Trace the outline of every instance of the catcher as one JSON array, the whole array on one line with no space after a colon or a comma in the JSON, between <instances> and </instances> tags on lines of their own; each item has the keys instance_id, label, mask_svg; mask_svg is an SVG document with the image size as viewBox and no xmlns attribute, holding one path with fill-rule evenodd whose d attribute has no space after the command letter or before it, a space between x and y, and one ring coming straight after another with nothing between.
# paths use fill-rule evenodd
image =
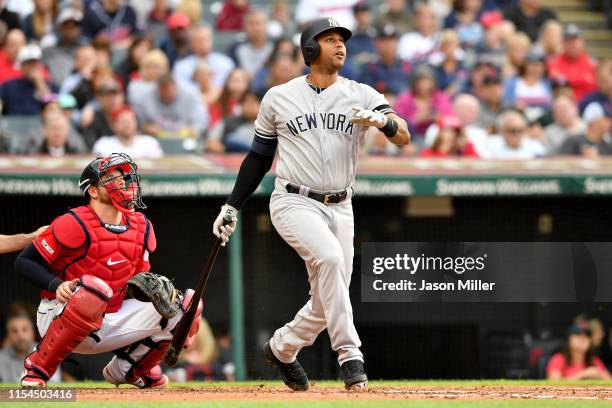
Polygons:
<instances>
[{"instance_id":1,"label":"catcher","mask_svg":"<svg viewBox=\"0 0 612 408\"><path fill-rule=\"evenodd\" d=\"M42 338L37 348L26 357L21 385L27 387L45 386L60 364L70 353L91 354L113 351L115 355L103 370L104 379L113 384L130 384L143 388L164 386L168 382L159 365L170 343L172 331L191 300L192 290L182 296L167 278L150 273L149 254L156 249L156 239L151 222L141 213L134 210L146 208L141 199L137 166L128 155L115 153L107 157L98 157L85 168L80 179L80 188L89 204L72 209L54 220L48 229L20 254L15 264L17 271L41 290L41 300L37 313L37 325ZM189 343L197 331L199 323L197 318L191 329Z\"/></svg>"}]
</instances>

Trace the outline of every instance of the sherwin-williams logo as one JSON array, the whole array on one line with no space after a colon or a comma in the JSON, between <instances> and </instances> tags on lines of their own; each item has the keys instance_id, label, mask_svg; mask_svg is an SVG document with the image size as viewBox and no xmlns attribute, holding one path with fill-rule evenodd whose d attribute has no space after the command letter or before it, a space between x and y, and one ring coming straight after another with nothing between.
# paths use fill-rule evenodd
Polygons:
<instances>
[{"instance_id":1,"label":"sherwin-williams logo","mask_svg":"<svg viewBox=\"0 0 612 408\"><path fill-rule=\"evenodd\" d=\"M50 254L53 254L54 252L53 248L49 245L45 239L44 238L41 242L46 251Z\"/></svg>"}]
</instances>

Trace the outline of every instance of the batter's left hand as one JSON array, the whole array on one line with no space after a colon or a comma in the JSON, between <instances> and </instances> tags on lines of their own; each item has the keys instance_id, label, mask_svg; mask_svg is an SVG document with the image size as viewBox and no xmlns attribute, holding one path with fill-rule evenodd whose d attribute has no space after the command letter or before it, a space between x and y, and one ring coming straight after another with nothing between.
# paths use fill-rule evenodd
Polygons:
<instances>
[{"instance_id":1,"label":"batter's left hand","mask_svg":"<svg viewBox=\"0 0 612 408\"><path fill-rule=\"evenodd\" d=\"M389 119L382 113L364 109L357 107L353 107L353 114L349 120L352 123L358 124L364 126L373 126L380 129L386 125Z\"/></svg>"}]
</instances>

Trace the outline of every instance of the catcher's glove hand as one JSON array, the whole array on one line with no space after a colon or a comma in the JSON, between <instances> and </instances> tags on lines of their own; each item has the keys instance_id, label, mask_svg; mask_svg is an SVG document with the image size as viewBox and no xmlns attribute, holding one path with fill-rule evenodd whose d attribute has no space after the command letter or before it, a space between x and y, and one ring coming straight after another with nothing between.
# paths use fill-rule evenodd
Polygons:
<instances>
[{"instance_id":1,"label":"catcher's glove hand","mask_svg":"<svg viewBox=\"0 0 612 408\"><path fill-rule=\"evenodd\" d=\"M180 307L178 292L174 287L172 283L167 277L148 272L144 272L136 274L128 281L127 288L127 296L141 301L152 302L155 308L164 318L169 319L176 315Z\"/></svg>"}]
</instances>

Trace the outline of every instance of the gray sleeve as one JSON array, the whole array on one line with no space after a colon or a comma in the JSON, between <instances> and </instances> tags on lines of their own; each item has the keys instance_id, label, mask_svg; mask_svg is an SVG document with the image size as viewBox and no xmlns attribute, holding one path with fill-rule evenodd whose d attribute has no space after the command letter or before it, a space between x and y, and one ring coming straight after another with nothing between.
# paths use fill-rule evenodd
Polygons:
<instances>
[{"instance_id":1,"label":"gray sleeve","mask_svg":"<svg viewBox=\"0 0 612 408\"><path fill-rule=\"evenodd\" d=\"M365 109L380 112L384 114L391 113L395 113L391 107L389 101L380 93L368 85L364 84L360 84L362 90L363 104L362 108Z\"/></svg>"},{"instance_id":2,"label":"gray sleeve","mask_svg":"<svg viewBox=\"0 0 612 408\"><path fill-rule=\"evenodd\" d=\"M252 151L265 156L273 156L275 155L278 139L276 128L275 114L273 108L273 102L274 96L273 92L269 91L264 96L261 103L257 118L255 122L255 133L251 148Z\"/></svg>"},{"instance_id":3,"label":"gray sleeve","mask_svg":"<svg viewBox=\"0 0 612 408\"><path fill-rule=\"evenodd\" d=\"M274 95L272 91L268 91L264 96L261 102L258 114L255 123L255 135L263 138L272 139L277 139L277 134L275 122L275 116L273 106Z\"/></svg>"}]
</instances>

